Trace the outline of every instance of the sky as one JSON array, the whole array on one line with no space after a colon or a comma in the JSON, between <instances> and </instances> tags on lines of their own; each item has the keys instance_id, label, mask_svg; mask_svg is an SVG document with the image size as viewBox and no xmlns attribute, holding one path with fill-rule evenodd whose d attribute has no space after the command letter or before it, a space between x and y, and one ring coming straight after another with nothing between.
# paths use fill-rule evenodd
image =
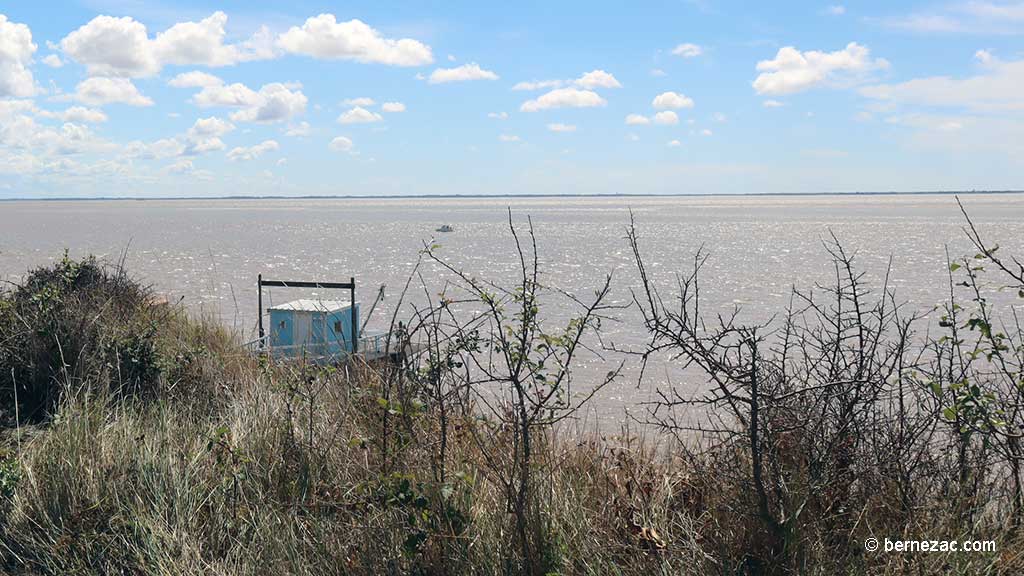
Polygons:
<instances>
[{"instance_id":1,"label":"sky","mask_svg":"<svg viewBox=\"0 0 1024 576\"><path fill-rule=\"evenodd\" d=\"M973 0L903 3L732 2L705 0L593 4L589 2L319 2L90 0L35 2L0 0L0 199L59 197L185 197L248 195L631 194L709 194L1022 189L1024 156L1024 2Z\"/></svg>"}]
</instances>

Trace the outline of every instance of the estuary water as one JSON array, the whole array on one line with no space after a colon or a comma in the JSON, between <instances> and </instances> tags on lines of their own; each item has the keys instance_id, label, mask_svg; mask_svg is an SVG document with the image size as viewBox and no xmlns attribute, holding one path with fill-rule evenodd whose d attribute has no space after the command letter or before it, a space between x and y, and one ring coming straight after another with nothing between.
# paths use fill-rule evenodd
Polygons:
<instances>
[{"instance_id":1,"label":"estuary water","mask_svg":"<svg viewBox=\"0 0 1024 576\"><path fill-rule=\"evenodd\" d=\"M356 277L360 300L367 309L383 284L386 296L367 323L368 328L385 328L424 243L438 243L441 256L478 278L508 283L517 271L508 213L522 233L531 219L545 283L586 298L612 273L614 303L627 305L638 277L624 233L633 213L651 274L670 293L676 272L686 272L700 247L710 254L701 282L704 310L714 312L740 307L743 319L762 321L784 310L792 287L809 288L835 277L823 244L833 233L855 257L868 285L878 289L890 265L889 284L908 305L926 311L949 294L946 258L974 253L961 228L965 222L952 195L854 195L842 196L565 197L474 198L0 201L0 280L15 282L29 269L59 260L66 248L73 257L93 254L114 262L123 256L130 272L173 301L215 316L247 337L255 335L257 273L272 279L338 281ZM1024 194L965 195L962 200L984 235L1007 252L1024 255ZM594 404L596 417L615 420L647 399L656 385L701 386L699 375L674 374L671 366L660 366L638 387L632 368L618 383L602 391ZM639 346L644 340L635 311L627 309L615 313L620 321L605 323L605 337L621 346ZM448 278L436 264L421 267L427 290L414 283L416 299L440 292ZM273 289L265 295L267 305L302 297L344 298L348 295ZM615 358L584 358L578 382L605 373ZM551 299L548 312L552 321L567 319L572 311L564 300ZM455 229L447 233L434 231L446 223Z\"/></svg>"}]
</instances>

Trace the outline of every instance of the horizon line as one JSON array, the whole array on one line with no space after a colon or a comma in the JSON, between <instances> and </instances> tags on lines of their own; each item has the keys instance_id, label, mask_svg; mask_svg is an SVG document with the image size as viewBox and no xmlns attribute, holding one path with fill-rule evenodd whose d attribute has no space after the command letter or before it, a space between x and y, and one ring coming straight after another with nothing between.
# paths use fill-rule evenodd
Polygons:
<instances>
[{"instance_id":1,"label":"horizon line","mask_svg":"<svg viewBox=\"0 0 1024 576\"><path fill-rule=\"evenodd\" d=\"M95 196L73 197L22 197L0 198L0 202L15 202L38 201L46 202L97 201L157 201L180 200L306 200L335 199L430 199L533 198L605 198L628 197L651 198L714 197L836 196L934 195L1023 194L1024 189L1016 190L958 190L884 191L820 192L752 192L730 193L587 193L574 194L540 193L508 194L410 194L388 195L302 195L298 196L278 195L232 195L210 196Z\"/></svg>"}]
</instances>

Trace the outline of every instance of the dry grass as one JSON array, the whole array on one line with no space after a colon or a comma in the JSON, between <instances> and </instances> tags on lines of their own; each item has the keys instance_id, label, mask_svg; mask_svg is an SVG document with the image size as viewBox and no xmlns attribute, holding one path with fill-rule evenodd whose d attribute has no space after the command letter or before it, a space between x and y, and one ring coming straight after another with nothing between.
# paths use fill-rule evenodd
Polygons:
<instances>
[{"instance_id":1,"label":"dry grass","mask_svg":"<svg viewBox=\"0 0 1024 576\"><path fill-rule=\"evenodd\" d=\"M160 322L153 344L158 370L149 395L125 394L107 369L81 370L74 379L54 379L60 401L42 424L13 426L4 433L0 469L0 564L7 572L35 574L518 574L525 564L515 540L516 522L487 453L498 454L511 437L501 426L471 411L449 412L443 427L438 406L406 398L405 405L386 401L395 378L394 368L351 364L335 368L279 364L240 353L237 341L212 321L191 318L179 310L142 303L129 321ZM854 507L835 519L824 513L805 513L785 556L767 539L748 480L735 472L750 466L743 444L727 443L695 452L695 446L657 445L628 431L616 438L540 430L534 438L533 503L543 558L533 564L558 574L736 574L740 573L865 574L1016 573L1024 569L1020 533L1001 510L975 515L967 524L939 491L923 495L911 522L898 509L893 488L884 483L858 486L848 501ZM862 543L870 534L895 538L994 539L997 553L865 554ZM793 487L807 480L797 452L780 461ZM870 453L861 452L855 466L870 469Z\"/></svg>"}]
</instances>

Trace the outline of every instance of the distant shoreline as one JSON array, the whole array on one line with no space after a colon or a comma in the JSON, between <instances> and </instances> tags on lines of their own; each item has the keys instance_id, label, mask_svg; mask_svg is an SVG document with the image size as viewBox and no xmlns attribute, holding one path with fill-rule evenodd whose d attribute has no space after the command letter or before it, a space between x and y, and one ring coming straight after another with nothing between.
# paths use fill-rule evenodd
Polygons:
<instances>
[{"instance_id":1,"label":"distant shoreline","mask_svg":"<svg viewBox=\"0 0 1024 576\"><path fill-rule=\"evenodd\" d=\"M293 196L271 195L193 196L169 196L147 197L132 196L76 197L48 197L34 198L28 197L0 198L0 202L85 202L108 201L184 201L207 200L356 200L363 199L376 200L399 199L506 199L529 198L665 198L738 197L806 197L829 196L910 196L937 195L947 196L960 195L1001 195L1024 194L1024 190L964 190L960 191L875 191L853 192L813 192L807 193L785 192L753 193L634 194L497 194L493 195L481 194L397 195L313 195Z\"/></svg>"}]
</instances>

